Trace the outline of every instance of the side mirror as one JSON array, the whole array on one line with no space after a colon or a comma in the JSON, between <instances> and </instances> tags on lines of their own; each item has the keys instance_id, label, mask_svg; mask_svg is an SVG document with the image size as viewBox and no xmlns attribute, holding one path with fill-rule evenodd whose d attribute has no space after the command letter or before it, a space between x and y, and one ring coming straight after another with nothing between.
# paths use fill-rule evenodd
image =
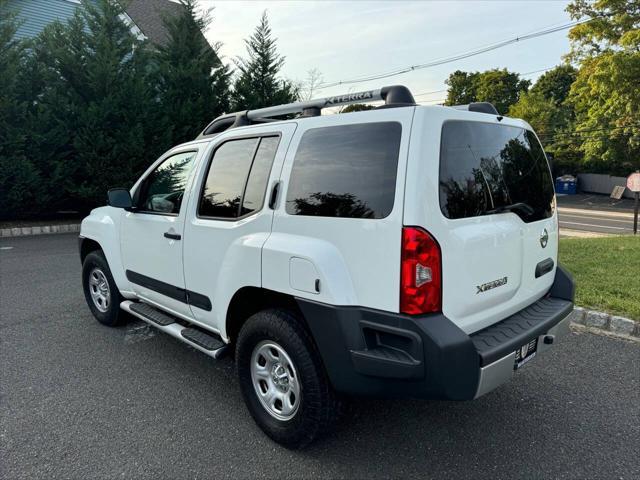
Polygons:
<instances>
[{"instance_id":1,"label":"side mirror","mask_svg":"<svg viewBox=\"0 0 640 480\"><path fill-rule=\"evenodd\" d=\"M129 211L132 207L132 199L129 190L124 188L113 188L108 191L108 205L114 207L118 208L122 208Z\"/></svg>"}]
</instances>

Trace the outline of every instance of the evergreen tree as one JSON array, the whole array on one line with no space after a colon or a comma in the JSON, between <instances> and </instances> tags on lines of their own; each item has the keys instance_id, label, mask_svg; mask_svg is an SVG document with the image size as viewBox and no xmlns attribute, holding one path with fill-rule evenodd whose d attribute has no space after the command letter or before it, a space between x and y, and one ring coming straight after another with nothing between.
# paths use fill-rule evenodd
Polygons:
<instances>
[{"instance_id":1,"label":"evergreen tree","mask_svg":"<svg viewBox=\"0 0 640 480\"><path fill-rule=\"evenodd\" d=\"M145 44L136 38L121 18L123 10L119 3L108 0L98 0L94 3L85 0L73 19L66 25L55 23L47 27L35 43L36 61L43 66L47 80L45 89L40 96L40 102L50 121L49 128L58 126L69 134L69 143L51 159L52 182L71 199L75 208L85 209L105 203L107 189L116 186L131 186L137 177L168 145L159 124L157 109L152 107L158 102L152 78L148 51Z\"/></svg>"},{"instance_id":2,"label":"evergreen tree","mask_svg":"<svg viewBox=\"0 0 640 480\"><path fill-rule=\"evenodd\" d=\"M15 218L39 210L47 201L38 171L29 156L27 129L27 115L28 103L24 97L22 89L23 78L21 72L26 61L26 45L15 37L18 26L14 12L9 10L6 0L0 0L0 218Z\"/></svg>"},{"instance_id":3,"label":"evergreen tree","mask_svg":"<svg viewBox=\"0 0 640 480\"><path fill-rule=\"evenodd\" d=\"M160 99L166 118L165 124L169 130L172 143L176 144L191 140L214 118L229 110L229 95L230 69L222 63L218 55L219 45L211 47L203 35L210 21L208 14L201 17L196 16L195 0L182 0L183 12L176 16L168 16L163 19L168 35L168 40L166 44L158 47L157 57L159 65Z\"/></svg>"},{"instance_id":4,"label":"evergreen tree","mask_svg":"<svg viewBox=\"0 0 640 480\"><path fill-rule=\"evenodd\" d=\"M253 109L296 101L298 94L298 87L293 83L278 76L281 69L286 59L277 53L276 40L272 35L265 10L259 24L250 38L245 40L248 58L237 58L238 75L235 80L232 98L234 110L244 110Z\"/></svg>"}]
</instances>

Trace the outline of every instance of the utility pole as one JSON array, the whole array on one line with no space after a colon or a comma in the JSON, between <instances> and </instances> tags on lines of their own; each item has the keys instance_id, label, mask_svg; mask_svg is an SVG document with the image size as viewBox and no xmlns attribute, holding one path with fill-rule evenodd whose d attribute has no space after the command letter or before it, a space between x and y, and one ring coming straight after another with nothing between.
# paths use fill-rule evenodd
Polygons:
<instances>
[{"instance_id":1,"label":"utility pole","mask_svg":"<svg viewBox=\"0 0 640 480\"><path fill-rule=\"evenodd\" d=\"M630 191L634 192L635 201L634 210L634 226L633 230L635 235L637 234L638 226L638 218L640 198L640 170L635 171L637 172L631 174L627 179L627 187Z\"/></svg>"},{"instance_id":2,"label":"utility pole","mask_svg":"<svg viewBox=\"0 0 640 480\"><path fill-rule=\"evenodd\" d=\"M634 235L637 235L638 220L640 197L640 192L636 191L635 194L634 218Z\"/></svg>"}]
</instances>

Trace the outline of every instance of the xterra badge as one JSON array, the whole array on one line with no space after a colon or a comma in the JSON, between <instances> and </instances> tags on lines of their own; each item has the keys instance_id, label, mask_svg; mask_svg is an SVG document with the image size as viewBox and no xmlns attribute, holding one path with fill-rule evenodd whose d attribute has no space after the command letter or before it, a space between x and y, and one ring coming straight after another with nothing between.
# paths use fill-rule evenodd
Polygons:
<instances>
[{"instance_id":1,"label":"xterra badge","mask_svg":"<svg viewBox=\"0 0 640 480\"><path fill-rule=\"evenodd\" d=\"M476 294L477 294L505 285L507 282L508 278L506 276L499 279L477 286L477 290Z\"/></svg>"}]
</instances>

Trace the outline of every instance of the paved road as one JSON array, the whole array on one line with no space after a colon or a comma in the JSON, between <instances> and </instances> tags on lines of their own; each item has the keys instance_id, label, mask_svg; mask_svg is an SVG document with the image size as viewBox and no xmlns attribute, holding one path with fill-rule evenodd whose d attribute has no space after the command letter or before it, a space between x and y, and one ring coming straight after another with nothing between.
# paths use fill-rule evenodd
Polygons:
<instances>
[{"instance_id":1,"label":"paved road","mask_svg":"<svg viewBox=\"0 0 640 480\"><path fill-rule=\"evenodd\" d=\"M477 401L462 403L445 402L358 400L335 433L302 452L290 452L269 441L254 424L243 405L230 359L215 362L171 338L136 323L116 329L105 328L93 320L85 306L79 283L80 268L74 234L0 240L0 258L0 478L85 478L334 477L369 478L415 476L422 478L640 478L640 345L599 336L573 333L560 346L523 369L511 383Z\"/></svg>"},{"instance_id":2,"label":"paved road","mask_svg":"<svg viewBox=\"0 0 640 480\"><path fill-rule=\"evenodd\" d=\"M620 235L633 233L633 216L634 200L628 199L614 200L605 195L583 194L576 195L562 195L557 197L559 216L559 222L561 229L579 230L589 232L603 233Z\"/></svg>"},{"instance_id":3,"label":"paved road","mask_svg":"<svg viewBox=\"0 0 640 480\"><path fill-rule=\"evenodd\" d=\"M590 232L603 233L620 235L621 234L633 234L633 215L631 214L614 212L567 208L559 207L559 223L562 233L562 229L580 230Z\"/></svg>"}]
</instances>

